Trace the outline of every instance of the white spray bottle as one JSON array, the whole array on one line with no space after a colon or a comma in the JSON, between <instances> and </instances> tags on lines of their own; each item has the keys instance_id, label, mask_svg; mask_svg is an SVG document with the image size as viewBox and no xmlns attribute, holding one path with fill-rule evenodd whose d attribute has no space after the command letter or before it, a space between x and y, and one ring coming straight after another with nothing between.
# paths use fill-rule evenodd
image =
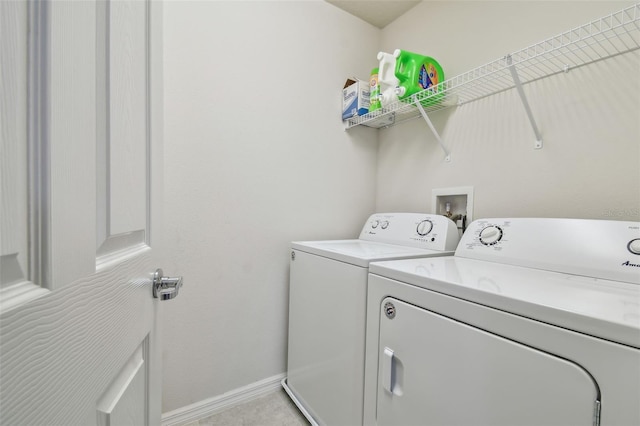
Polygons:
<instances>
[{"instance_id":1,"label":"white spray bottle","mask_svg":"<svg viewBox=\"0 0 640 426\"><path fill-rule=\"evenodd\" d=\"M393 103L398 101L398 93L399 81L395 74L396 62L396 55L383 52L379 52L376 58L380 61L379 64L378 83L380 90L380 98L381 106L384 107L388 106Z\"/></svg>"}]
</instances>

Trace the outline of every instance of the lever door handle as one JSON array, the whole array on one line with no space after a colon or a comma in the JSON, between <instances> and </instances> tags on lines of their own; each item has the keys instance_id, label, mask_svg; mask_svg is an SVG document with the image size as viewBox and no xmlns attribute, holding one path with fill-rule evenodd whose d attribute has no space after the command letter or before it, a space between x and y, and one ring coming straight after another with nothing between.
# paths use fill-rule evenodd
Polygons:
<instances>
[{"instance_id":1,"label":"lever door handle","mask_svg":"<svg viewBox=\"0 0 640 426\"><path fill-rule=\"evenodd\" d=\"M158 268L154 274L153 285L153 297L163 300L167 300L175 298L178 294L183 282L183 277L164 277L162 269Z\"/></svg>"}]
</instances>

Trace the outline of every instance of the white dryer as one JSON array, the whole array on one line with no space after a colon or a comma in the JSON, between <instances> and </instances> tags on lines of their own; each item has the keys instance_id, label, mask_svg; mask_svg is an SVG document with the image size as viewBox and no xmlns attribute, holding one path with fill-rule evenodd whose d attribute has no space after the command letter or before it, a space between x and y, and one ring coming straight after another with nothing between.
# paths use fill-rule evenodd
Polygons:
<instances>
[{"instance_id":1,"label":"white dryer","mask_svg":"<svg viewBox=\"0 0 640 426\"><path fill-rule=\"evenodd\" d=\"M292 242L290 276L288 363L287 377L282 383L284 388L312 424L341 425L361 425L363 413L365 329L368 268L371 261L452 255L459 240L456 224L444 216L408 213L373 214L365 224L358 239L344 240Z\"/></svg>"},{"instance_id":2,"label":"white dryer","mask_svg":"<svg viewBox=\"0 0 640 426\"><path fill-rule=\"evenodd\" d=\"M368 425L616 425L640 425L640 222L557 219L489 219L473 222L463 235L454 256L445 258L405 260L371 263L368 292L364 422Z\"/></svg>"}]
</instances>

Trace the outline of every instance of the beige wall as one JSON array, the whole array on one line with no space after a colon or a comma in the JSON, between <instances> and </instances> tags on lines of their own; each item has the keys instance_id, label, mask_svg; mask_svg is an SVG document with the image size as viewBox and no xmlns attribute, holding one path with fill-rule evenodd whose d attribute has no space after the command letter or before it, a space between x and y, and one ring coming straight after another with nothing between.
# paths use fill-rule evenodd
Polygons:
<instances>
[{"instance_id":1,"label":"beige wall","mask_svg":"<svg viewBox=\"0 0 640 426\"><path fill-rule=\"evenodd\" d=\"M416 120L380 132L376 210L431 211L431 189L464 186L474 186L474 218L529 216L640 220L640 52L636 51L526 85L525 90L544 140L543 150L533 150L534 136L517 93L513 90L431 115L433 122L451 151L452 161L448 164L424 121ZM451 77L632 4L628 2L534 2L514 1L428 2L419 5L382 30L381 50L391 52L397 48L423 53L436 58L442 65L447 76Z\"/></svg>"},{"instance_id":2,"label":"beige wall","mask_svg":"<svg viewBox=\"0 0 640 426\"><path fill-rule=\"evenodd\" d=\"M379 30L323 2L170 1L165 3L165 83L166 223L170 257L161 265L168 274L185 276L181 296L163 305L164 357L163 413L192 404L286 371L289 245L292 240L343 238L355 238L368 215L374 211L377 133L367 128L345 133L340 117L340 90L348 75L369 75L368 58L375 58L379 44Z\"/></svg>"}]
</instances>

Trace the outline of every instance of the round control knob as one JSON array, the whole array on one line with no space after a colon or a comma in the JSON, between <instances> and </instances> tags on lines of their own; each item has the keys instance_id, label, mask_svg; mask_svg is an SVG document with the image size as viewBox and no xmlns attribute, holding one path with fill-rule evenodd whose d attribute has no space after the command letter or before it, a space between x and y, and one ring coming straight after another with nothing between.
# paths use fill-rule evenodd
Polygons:
<instances>
[{"instance_id":1,"label":"round control knob","mask_svg":"<svg viewBox=\"0 0 640 426\"><path fill-rule=\"evenodd\" d=\"M627 248L630 252L636 255L640 255L640 238L629 241Z\"/></svg>"},{"instance_id":2,"label":"round control knob","mask_svg":"<svg viewBox=\"0 0 640 426\"><path fill-rule=\"evenodd\" d=\"M378 227L379 223L379 221L378 220L374 220L371 225L371 227L375 229L376 228Z\"/></svg>"},{"instance_id":3,"label":"round control knob","mask_svg":"<svg viewBox=\"0 0 640 426\"><path fill-rule=\"evenodd\" d=\"M491 225L486 227L480 232L479 237L481 243L485 245L493 245L500 241L503 235L502 229L499 226Z\"/></svg>"},{"instance_id":4,"label":"round control knob","mask_svg":"<svg viewBox=\"0 0 640 426\"><path fill-rule=\"evenodd\" d=\"M422 220L417 226L416 231L420 236L424 236L431 232L431 231L433 227L433 223L429 220Z\"/></svg>"},{"instance_id":5,"label":"round control knob","mask_svg":"<svg viewBox=\"0 0 640 426\"><path fill-rule=\"evenodd\" d=\"M384 229L385 229L389 226L389 222L387 221L383 221L381 224L381 228Z\"/></svg>"}]
</instances>

